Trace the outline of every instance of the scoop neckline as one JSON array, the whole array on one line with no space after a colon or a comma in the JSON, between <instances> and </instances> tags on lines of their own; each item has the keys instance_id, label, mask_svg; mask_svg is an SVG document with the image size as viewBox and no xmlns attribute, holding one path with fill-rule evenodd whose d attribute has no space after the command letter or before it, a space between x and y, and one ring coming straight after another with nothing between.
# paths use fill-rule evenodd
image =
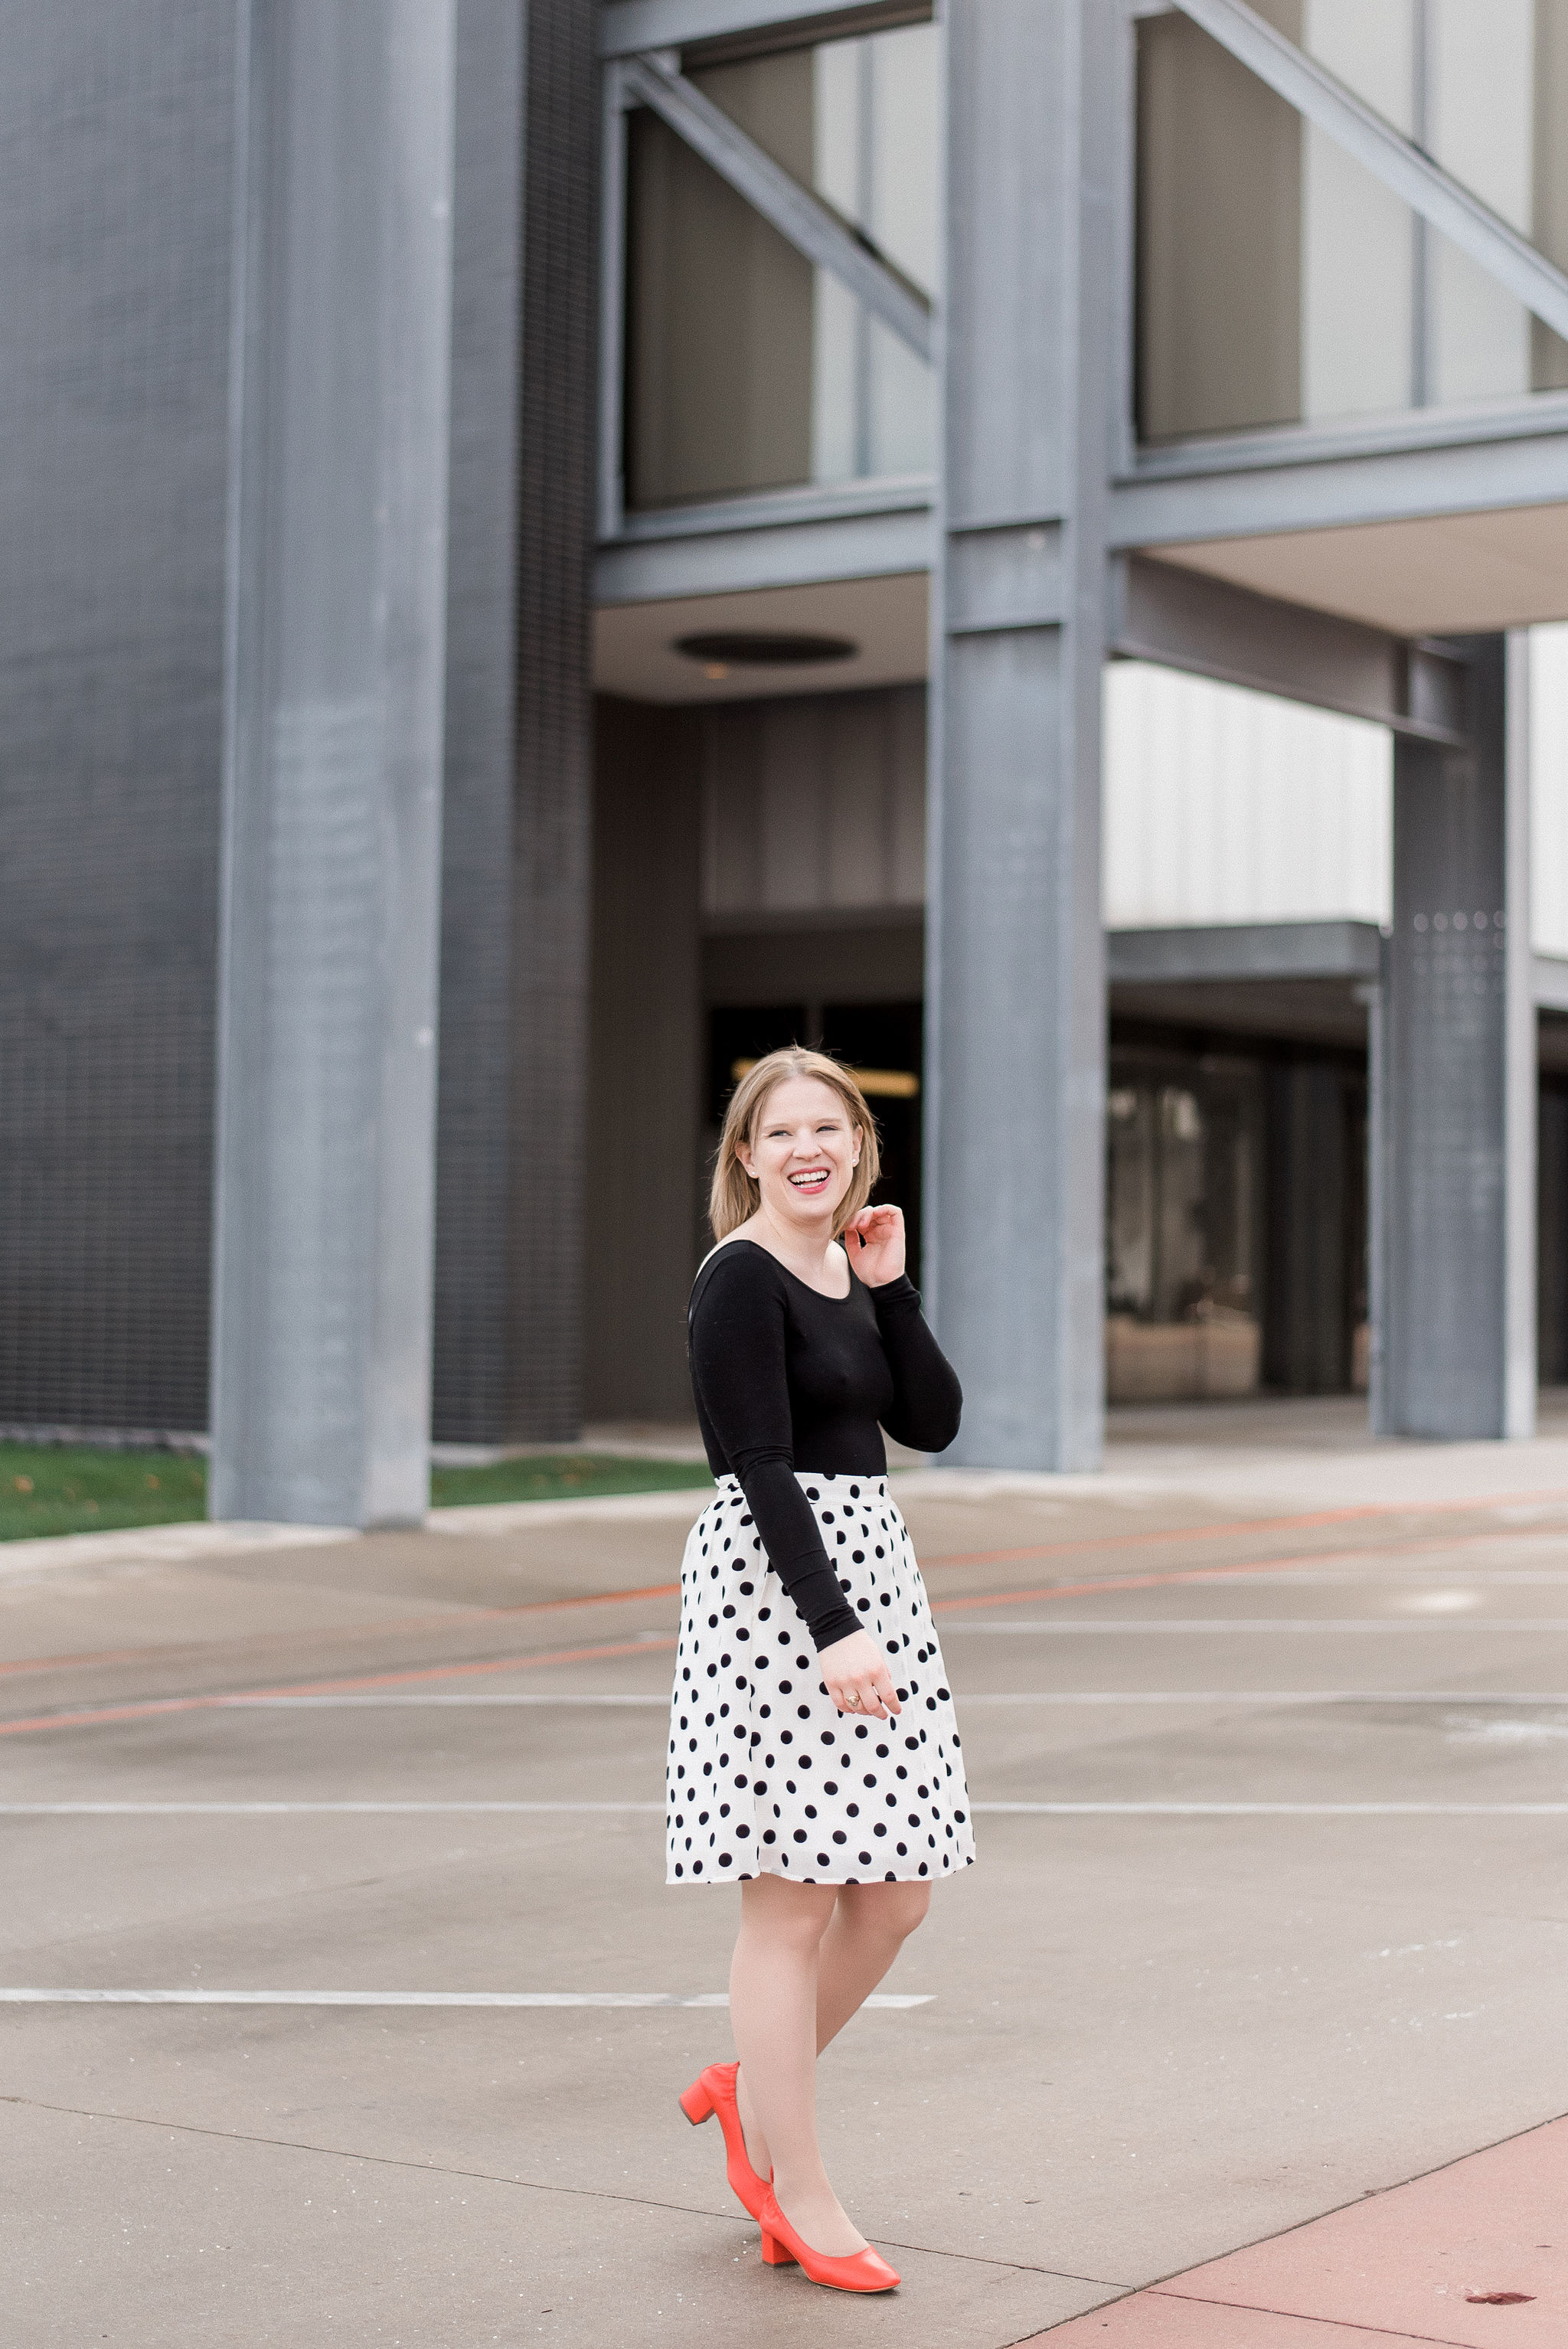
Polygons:
<instances>
[{"instance_id":1,"label":"scoop neckline","mask_svg":"<svg viewBox=\"0 0 1568 2349\"><path fill-rule=\"evenodd\" d=\"M772 1251L754 1240L743 1237L723 1242L712 1252L715 1257L725 1248L739 1245L748 1246L767 1257L790 1279L811 1295L826 1302L839 1304L850 1302L856 1288L864 1285L857 1282L846 1254L845 1260L851 1286L842 1296L835 1296L816 1288L799 1276Z\"/></svg>"}]
</instances>

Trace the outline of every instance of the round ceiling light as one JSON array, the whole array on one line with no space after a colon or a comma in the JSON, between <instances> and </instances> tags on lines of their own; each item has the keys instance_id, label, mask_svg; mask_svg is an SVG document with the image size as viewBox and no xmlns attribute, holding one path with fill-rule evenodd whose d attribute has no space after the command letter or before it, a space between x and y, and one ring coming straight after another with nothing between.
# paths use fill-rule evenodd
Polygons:
<instances>
[{"instance_id":1,"label":"round ceiling light","mask_svg":"<svg viewBox=\"0 0 1568 2349\"><path fill-rule=\"evenodd\" d=\"M853 640L827 636L792 633L732 630L689 635L676 640L673 649L712 672L736 667L789 667L840 661L854 657L861 648Z\"/></svg>"}]
</instances>

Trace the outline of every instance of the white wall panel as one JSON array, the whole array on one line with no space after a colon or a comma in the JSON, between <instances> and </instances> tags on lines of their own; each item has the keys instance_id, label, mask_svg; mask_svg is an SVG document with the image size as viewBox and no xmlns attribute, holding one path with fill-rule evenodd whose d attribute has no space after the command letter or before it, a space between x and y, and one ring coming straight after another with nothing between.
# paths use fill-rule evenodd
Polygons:
<instances>
[{"instance_id":1,"label":"white wall panel","mask_svg":"<svg viewBox=\"0 0 1568 2349\"><path fill-rule=\"evenodd\" d=\"M1532 890L1532 943L1538 952L1568 957L1568 626L1540 626L1531 631Z\"/></svg>"},{"instance_id":2,"label":"white wall panel","mask_svg":"<svg viewBox=\"0 0 1568 2349\"><path fill-rule=\"evenodd\" d=\"M1387 923L1390 909L1391 745L1384 729L1150 665L1114 663L1106 674L1105 917L1111 927L1350 916ZM703 904L710 916L918 905L923 897L923 692L911 687L884 694L730 706L707 714L703 754ZM1538 951L1568 956L1568 624L1532 630L1532 938Z\"/></svg>"},{"instance_id":3,"label":"white wall panel","mask_svg":"<svg viewBox=\"0 0 1568 2349\"><path fill-rule=\"evenodd\" d=\"M1411 398L1413 216L1408 208L1313 124L1302 125L1302 416L1307 420L1405 407ZM1305 0L1302 21L1302 46L1399 130L1409 136L1415 88L1413 0ZM1346 267L1346 255L1354 252L1357 265Z\"/></svg>"},{"instance_id":4,"label":"white wall panel","mask_svg":"<svg viewBox=\"0 0 1568 2349\"><path fill-rule=\"evenodd\" d=\"M1109 666L1105 685L1104 905L1108 926L1121 927L1345 916L1387 922L1391 900L1391 740L1384 728L1150 665L1128 662Z\"/></svg>"}]
</instances>

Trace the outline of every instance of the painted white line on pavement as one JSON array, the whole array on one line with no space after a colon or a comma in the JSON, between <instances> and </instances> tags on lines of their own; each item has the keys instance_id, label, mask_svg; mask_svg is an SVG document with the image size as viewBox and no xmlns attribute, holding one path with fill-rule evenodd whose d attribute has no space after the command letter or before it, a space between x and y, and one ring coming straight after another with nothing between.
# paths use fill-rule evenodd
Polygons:
<instances>
[{"instance_id":1,"label":"painted white line on pavement","mask_svg":"<svg viewBox=\"0 0 1568 2349\"><path fill-rule=\"evenodd\" d=\"M667 1712L670 1702L669 1693L592 1693L478 1691L448 1692L422 1690L389 1692L309 1695L224 1695L206 1710L285 1709L349 1709L417 1705L449 1706L655 1707Z\"/></svg>"},{"instance_id":2,"label":"painted white line on pavement","mask_svg":"<svg viewBox=\"0 0 1568 2349\"><path fill-rule=\"evenodd\" d=\"M1391 1567L1377 1570L1348 1565L1308 1568L1248 1569L1233 1571L1224 1568L1183 1570L1183 1582L1195 1588L1221 1582L1227 1588L1261 1588L1388 1587L1402 1589L1459 1585L1469 1588L1481 1583L1485 1588L1517 1587L1563 1588L1568 1581L1568 1572L1546 1569L1502 1569L1491 1567L1446 1568L1415 1561L1404 1569Z\"/></svg>"},{"instance_id":3,"label":"painted white line on pavement","mask_svg":"<svg viewBox=\"0 0 1568 2349\"><path fill-rule=\"evenodd\" d=\"M468 1816L550 1813L665 1816L665 1806L655 1802L589 1803L465 1802L279 1802L57 1803L0 1805L0 1816ZM973 1816L1001 1815L1079 1816L1387 1816L1568 1817L1568 1802L1520 1803L1368 1802L1359 1803L979 1801L968 1805Z\"/></svg>"},{"instance_id":4,"label":"painted white line on pavement","mask_svg":"<svg viewBox=\"0 0 1568 2349\"><path fill-rule=\"evenodd\" d=\"M1502 1692L1468 1690L1427 1692L1370 1691L1031 1692L965 1692L958 1701L965 1707L1031 1703L1100 1705L1285 1705L1347 1703L1568 1705L1568 1692ZM665 1693L627 1696L586 1695L560 1692L477 1691L441 1693L424 1690L361 1695L224 1697L203 1709L213 1713L248 1710L442 1707L578 1707L610 1706L668 1710L671 1699Z\"/></svg>"},{"instance_id":5,"label":"painted white line on pavement","mask_svg":"<svg viewBox=\"0 0 1568 2349\"><path fill-rule=\"evenodd\" d=\"M1372 1619L1071 1619L960 1622L943 1618L939 1636L1031 1633L1058 1635L1231 1634L1287 1634L1387 1632L1419 1633L1429 1631L1568 1632L1568 1618L1511 1619L1446 1611Z\"/></svg>"},{"instance_id":6,"label":"painted white line on pavement","mask_svg":"<svg viewBox=\"0 0 1568 2349\"><path fill-rule=\"evenodd\" d=\"M1424 1705L1461 1703L1470 1705L1568 1706L1568 1694L1558 1692L1522 1692L1475 1691L1308 1691L1108 1692L965 1692L957 1699L963 1708L1007 1704L1118 1705L1270 1705L1291 1706L1346 1704Z\"/></svg>"},{"instance_id":7,"label":"painted white line on pavement","mask_svg":"<svg viewBox=\"0 0 1568 2349\"><path fill-rule=\"evenodd\" d=\"M663 1802L526 1801L491 1800L466 1801L219 1801L0 1803L0 1816L357 1816L618 1814L625 1813L665 1815Z\"/></svg>"},{"instance_id":8,"label":"painted white line on pavement","mask_svg":"<svg viewBox=\"0 0 1568 2349\"><path fill-rule=\"evenodd\" d=\"M975 1802L969 1806L975 1815L1018 1815L1057 1816L1202 1817L1374 1817L1397 1816L1467 1817L1568 1817L1568 1803L1478 1804L1404 1802L1332 1804L1248 1802L1137 1803L1091 1802Z\"/></svg>"},{"instance_id":9,"label":"painted white line on pavement","mask_svg":"<svg viewBox=\"0 0 1568 2349\"><path fill-rule=\"evenodd\" d=\"M199 1989L103 1989L0 1987L0 2002L39 2004L63 2003L159 2004L253 2006L473 2008L727 2008L728 1993L372 1992L343 1991L231 1991ZM862 2002L867 2008L903 2011L932 2002L936 1994L872 1994Z\"/></svg>"}]
</instances>

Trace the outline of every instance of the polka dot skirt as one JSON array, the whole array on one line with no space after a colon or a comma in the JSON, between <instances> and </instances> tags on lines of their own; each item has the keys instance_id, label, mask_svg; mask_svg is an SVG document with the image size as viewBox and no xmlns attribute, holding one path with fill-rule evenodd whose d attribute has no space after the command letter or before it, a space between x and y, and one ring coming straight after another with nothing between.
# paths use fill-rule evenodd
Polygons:
<instances>
[{"instance_id":1,"label":"polka dot skirt","mask_svg":"<svg viewBox=\"0 0 1568 2349\"><path fill-rule=\"evenodd\" d=\"M769 1563L737 1479L726 1476L689 1537L683 1559L681 1619L667 1768L667 1881L725 1884L769 1872L810 1884L934 1880L972 1864L975 1854L959 1735L925 1590L905 1525L882 1479L798 1474L851 1605L887 1653L903 1710L887 1723L841 1714L828 1696L805 1623Z\"/></svg>"}]
</instances>

